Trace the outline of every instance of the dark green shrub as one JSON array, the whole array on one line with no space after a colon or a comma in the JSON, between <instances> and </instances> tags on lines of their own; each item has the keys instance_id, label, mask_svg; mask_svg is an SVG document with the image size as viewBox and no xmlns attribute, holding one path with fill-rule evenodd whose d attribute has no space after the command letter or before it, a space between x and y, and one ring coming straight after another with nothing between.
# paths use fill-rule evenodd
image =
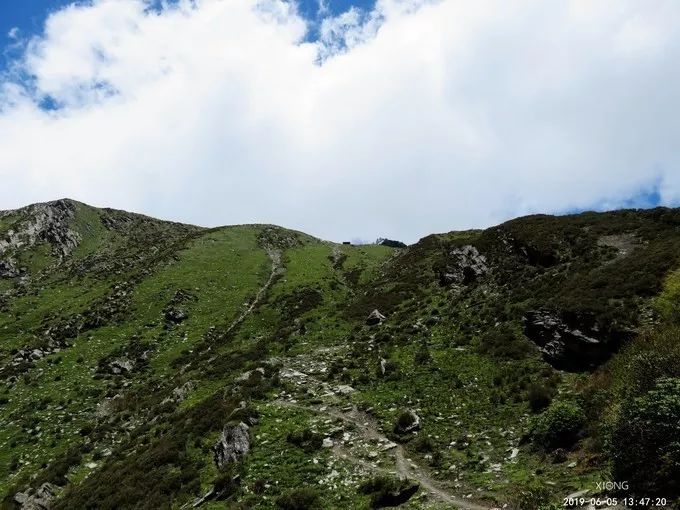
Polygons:
<instances>
[{"instance_id":1,"label":"dark green shrub","mask_svg":"<svg viewBox=\"0 0 680 510\"><path fill-rule=\"evenodd\" d=\"M322 447L323 439L321 435L312 431L308 428L291 432L287 434L287 441L292 444L300 448L306 452L310 453L319 449Z\"/></svg>"},{"instance_id":2,"label":"dark green shrub","mask_svg":"<svg viewBox=\"0 0 680 510\"><path fill-rule=\"evenodd\" d=\"M367 480L360 485L359 490L362 494L371 495L371 508L379 508L397 506L406 502L417 492L419 485L406 479L402 480L393 477L383 476L378 476Z\"/></svg>"},{"instance_id":3,"label":"dark green shrub","mask_svg":"<svg viewBox=\"0 0 680 510\"><path fill-rule=\"evenodd\" d=\"M579 433L585 425L586 420L584 412L579 405L573 402L564 401L562 402L553 402L542 414L538 416L533 429L533 436L534 440L537 445L550 450L560 447L568 448L572 446L578 438Z\"/></svg>"},{"instance_id":4,"label":"dark green shrub","mask_svg":"<svg viewBox=\"0 0 680 510\"><path fill-rule=\"evenodd\" d=\"M394 429L394 433L400 433L405 431L414 426L417 420L414 414L410 411L404 410L398 416L395 422Z\"/></svg>"},{"instance_id":5,"label":"dark green shrub","mask_svg":"<svg viewBox=\"0 0 680 510\"><path fill-rule=\"evenodd\" d=\"M503 359L521 359L525 358L533 351L533 347L528 340L509 324L505 323L489 330L483 334L479 341L477 349L481 354Z\"/></svg>"},{"instance_id":6,"label":"dark green shrub","mask_svg":"<svg viewBox=\"0 0 680 510\"><path fill-rule=\"evenodd\" d=\"M541 510L544 508L549 508L548 503L551 498L551 492L546 486L536 483L514 487L511 491L510 496L510 507L514 510Z\"/></svg>"},{"instance_id":7,"label":"dark green shrub","mask_svg":"<svg viewBox=\"0 0 680 510\"><path fill-rule=\"evenodd\" d=\"M414 361L415 365L424 365L428 364L432 362L432 357L429 350L427 344L423 342L418 348L414 356Z\"/></svg>"},{"instance_id":8,"label":"dark green shrub","mask_svg":"<svg viewBox=\"0 0 680 510\"><path fill-rule=\"evenodd\" d=\"M428 453L433 451L436 445L432 439L426 436L420 436L413 442L413 446L415 450L421 453Z\"/></svg>"},{"instance_id":9,"label":"dark green shrub","mask_svg":"<svg viewBox=\"0 0 680 510\"><path fill-rule=\"evenodd\" d=\"M527 397L528 397L529 406L533 413L539 412L547 408L551 403L553 396L553 391L545 386L538 384L533 384L529 386Z\"/></svg>"},{"instance_id":10,"label":"dark green shrub","mask_svg":"<svg viewBox=\"0 0 680 510\"><path fill-rule=\"evenodd\" d=\"M320 495L314 490L310 488L300 488L288 492L280 496L276 501L277 507L282 510L314 510L322 507Z\"/></svg>"},{"instance_id":11,"label":"dark green shrub","mask_svg":"<svg viewBox=\"0 0 680 510\"><path fill-rule=\"evenodd\" d=\"M628 480L632 494L654 497L680 498L680 378L661 378L655 387L643 395L624 402L613 432L612 445L613 472L616 480Z\"/></svg>"}]
</instances>

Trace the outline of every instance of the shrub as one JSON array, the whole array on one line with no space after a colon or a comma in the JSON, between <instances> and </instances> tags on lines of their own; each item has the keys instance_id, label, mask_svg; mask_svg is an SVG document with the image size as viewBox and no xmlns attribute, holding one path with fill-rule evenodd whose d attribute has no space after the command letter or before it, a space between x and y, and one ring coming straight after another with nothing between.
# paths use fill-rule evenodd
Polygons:
<instances>
[{"instance_id":1,"label":"shrub","mask_svg":"<svg viewBox=\"0 0 680 510\"><path fill-rule=\"evenodd\" d=\"M509 324L501 324L501 325L488 331L481 337L477 350L482 354L504 359L522 359L526 357L531 353L533 349L530 343Z\"/></svg>"},{"instance_id":2,"label":"shrub","mask_svg":"<svg viewBox=\"0 0 680 510\"><path fill-rule=\"evenodd\" d=\"M423 342L418 348L414 356L414 361L415 365L424 365L428 364L432 361L432 357L429 350L427 344Z\"/></svg>"},{"instance_id":3,"label":"shrub","mask_svg":"<svg viewBox=\"0 0 680 510\"><path fill-rule=\"evenodd\" d=\"M394 433L402 433L410 429L415 425L417 421L417 417L412 411L405 410L400 413L395 422L394 429Z\"/></svg>"},{"instance_id":4,"label":"shrub","mask_svg":"<svg viewBox=\"0 0 680 510\"><path fill-rule=\"evenodd\" d=\"M629 480L631 493L651 497L676 498L680 496L680 378L661 378L655 387L643 395L624 402L615 425L612 437L612 446L613 472L616 480Z\"/></svg>"},{"instance_id":5,"label":"shrub","mask_svg":"<svg viewBox=\"0 0 680 510\"><path fill-rule=\"evenodd\" d=\"M511 491L510 498L510 508L517 510L541 510L546 507L546 503L550 500L551 492L546 486L536 483L516 487Z\"/></svg>"},{"instance_id":6,"label":"shrub","mask_svg":"<svg viewBox=\"0 0 680 510\"><path fill-rule=\"evenodd\" d=\"M559 447L569 447L573 445L586 422L585 414L579 405L573 402L564 401L562 402L553 402L537 419L534 425L533 436L536 444L546 449L552 450Z\"/></svg>"},{"instance_id":7,"label":"shrub","mask_svg":"<svg viewBox=\"0 0 680 510\"><path fill-rule=\"evenodd\" d=\"M315 490L308 488L300 488L288 492L280 496L276 501L277 507L282 510L314 510L322 507L321 503L321 499L319 495Z\"/></svg>"},{"instance_id":8,"label":"shrub","mask_svg":"<svg viewBox=\"0 0 680 510\"><path fill-rule=\"evenodd\" d=\"M420 436L413 442L413 446L415 450L421 453L425 453L432 452L436 446L432 439L426 436Z\"/></svg>"},{"instance_id":9,"label":"shrub","mask_svg":"<svg viewBox=\"0 0 680 510\"><path fill-rule=\"evenodd\" d=\"M400 480L393 477L383 476L379 476L367 480L360 485L359 490L362 493L371 496L371 508L379 508L397 506L407 502L417 491L420 485L410 482L408 479Z\"/></svg>"},{"instance_id":10,"label":"shrub","mask_svg":"<svg viewBox=\"0 0 680 510\"><path fill-rule=\"evenodd\" d=\"M539 412L547 408L551 403L553 396L552 390L540 384L533 384L529 386L528 395L529 407L534 413Z\"/></svg>"},{"instance_id":11,"label":"shrub","mask_svg":"<svg viewBox=\"0 0 680 510\"><path fill-rule=\"evenodd\" d=\"M323 440L320 434L316 433L307 428L301 430L290 432L287 436L287 441L308 453L318 450L322 447Z\"/></svg>"}]
</instances>

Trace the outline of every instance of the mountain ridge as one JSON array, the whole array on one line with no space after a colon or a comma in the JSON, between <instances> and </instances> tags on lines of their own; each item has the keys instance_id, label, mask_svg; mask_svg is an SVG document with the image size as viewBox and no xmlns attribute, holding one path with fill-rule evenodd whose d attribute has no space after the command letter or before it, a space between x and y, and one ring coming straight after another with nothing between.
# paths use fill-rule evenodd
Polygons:
<instances>
[{"instance_id":1,"label":"mountain ridge","mask_svg":"<svg viewBox=\"0 0 680 510\"><path fill-rule=\"evenodd\" d=\"M196 504L207 509L239 504L243 508L365 508L400 503L411 509L443 506L543 508L574 492L614 497L594 481L622 476L632 484L631 494L677 498L673 416L650 416L652 402L673 410L680 357L676 339L680 299L680 210L664 208L560 216L532 215L486 229L432 234L405 248L375 245L347 246L272 225L244 225L204 228L111 209L100 209L66 199L0 213L0 332L0 481L4 508L29 508L41 501L54 508L178 508ZM640 437L635 423L656 423Z\"/></svg>"}]
</instances>

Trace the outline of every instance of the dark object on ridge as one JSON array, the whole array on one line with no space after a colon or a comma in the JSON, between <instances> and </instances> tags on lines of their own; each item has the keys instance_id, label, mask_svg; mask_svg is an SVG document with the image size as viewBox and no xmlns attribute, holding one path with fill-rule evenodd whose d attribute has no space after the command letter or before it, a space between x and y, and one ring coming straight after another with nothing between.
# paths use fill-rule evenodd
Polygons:
<instances>
[{"instance_id":1,"label":"dark object on ridge","mask_svg":"<svg viewBox=\"0 0 680 510\"><path fill-rule=\"evenodd\" d=\"M376 240L376 244L384 246L386 246L394 248L404 248L408 246L404 243L400 241L383 238L379 238Z\"/></svg>"}]
</instances>

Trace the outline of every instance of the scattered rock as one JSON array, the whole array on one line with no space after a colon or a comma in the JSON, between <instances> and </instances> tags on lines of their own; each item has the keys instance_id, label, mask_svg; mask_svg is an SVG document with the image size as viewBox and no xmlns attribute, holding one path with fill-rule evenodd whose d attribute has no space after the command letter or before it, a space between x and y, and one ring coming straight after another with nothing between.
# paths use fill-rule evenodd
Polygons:
<instances>
[{"instance_id":1,"label":"scattered rock","mask_svg":"<svg viewBox=\"0 0 680 510\"><path fill-rule=\"evenodd\" d=\"M332 439L327 437L325 438L324 438L322 443L322 447L327 448L332 448L334 445L334 443Z\"/></svg>"},{"instance_id":2,"label":"scattered rock","mask_svg":"<svg viewBox=\"0 0 680 510\"><path fill-rule=\"evenodd\" d=\"M44 482L38 489L34 491L31 489L24 493L20 492L15 494L14 500L19 506L20 510L49 510L58 490L58 487L48 482Z\"/></svg>"},{"instance_id":3,"label":"scattered rock","mask_svg":"<svg viewBox=\"0 0 680 510\"><path fill-rule=\"evenodd\" d=\"M383 322L386 318L379 310L375 309L368 315L368 316L366 320L366 324L370 326L377 325Z\"/></svg>"},{"instance_id":4,"label":"scattered rock","mask_svg":"<svg viewBox=\"0 0 680 510\"><path fill-rule=\"evenodd\" d=\"M21 268L17 268L15 260L8 258L4 260L0 260L0 278L12 278L20 276L26 272Z\"/></svg>"},{"instance_id":5,"label":"scattered rock","mask_svg":"<svg viewBox=\"0 0 680 510\"><path fill-rule=\"evenodd\" d=\"M348 395L356 391L355 390L354 388L348 385L340 385L336 388L336 392L343 395Z\"/></svg>"},{"instance_id":6,"label":"scattered rock","mask_svg":"<svg viewBox=\"0 0 680 510\"><path fill-rule=\"evenodd\" d=\"M124 359L119 359L115 360L109 363L110 372L115 375L127 374L127 373L131 372L134 366L130 360Z\"/></svg>"},{"instance_id":7,"label":"scattered rock","mask_svg":"<svg viewBox=\"0 0 680 510\"><path fill-rule=\"evenodd\" d=\"M239 462L250 450L250 440L249 427L245 423L241 422L235 426L225 426L217 442L213 448L214 459L216 466L220 469L227 464Z\"/></svg>"},{"instance_id":8,"label":"scattered rock","mask_svg":"<svg viewBox=\"0 0 680 510\"><path fill-rule=\"evenodd\" d=\"M185 383L181 386L174 388L172 392L172 395L163 400L163 403L172 402L178 403L184 401L187 397L197 386L197 381L190 380Z\"/></svg>"},{"instance_id":9,"label":"scattered rock","mask_svg":"<svg viewBox=\"0 0 680 510\"><path fill-rule=\"evenodd\" d=\"M469 284L488 273L489 269L486 258L473 246L466 245L459 248L456 248L449 252L449 258L445 267L439 273L439 282L441 286L446 286L456 284Z\"/></svg>"},{"instance_id":10,"label":"scattered rock","mask_svg":"<svg viewBox=\"0 0 680 510\"><path fill-rule=\"evenodd\" d=\"M240 384L249 382L255 378L265 376L265 370L263 367L259 367L254 370L247 371L235 379L235 382Z\"/></svg>"},{"instance_id":11,"label":"scattered rock","mask_svg":"<svg viewBox=\"0 0 680 510\"><path fill-rule=\"evenodd\" d=\"M164 318L169 322L177 324L182 322L188 318L187 312L183 308L172 306L168 306L164 311Z\"/></svg>"}]
</instances>

